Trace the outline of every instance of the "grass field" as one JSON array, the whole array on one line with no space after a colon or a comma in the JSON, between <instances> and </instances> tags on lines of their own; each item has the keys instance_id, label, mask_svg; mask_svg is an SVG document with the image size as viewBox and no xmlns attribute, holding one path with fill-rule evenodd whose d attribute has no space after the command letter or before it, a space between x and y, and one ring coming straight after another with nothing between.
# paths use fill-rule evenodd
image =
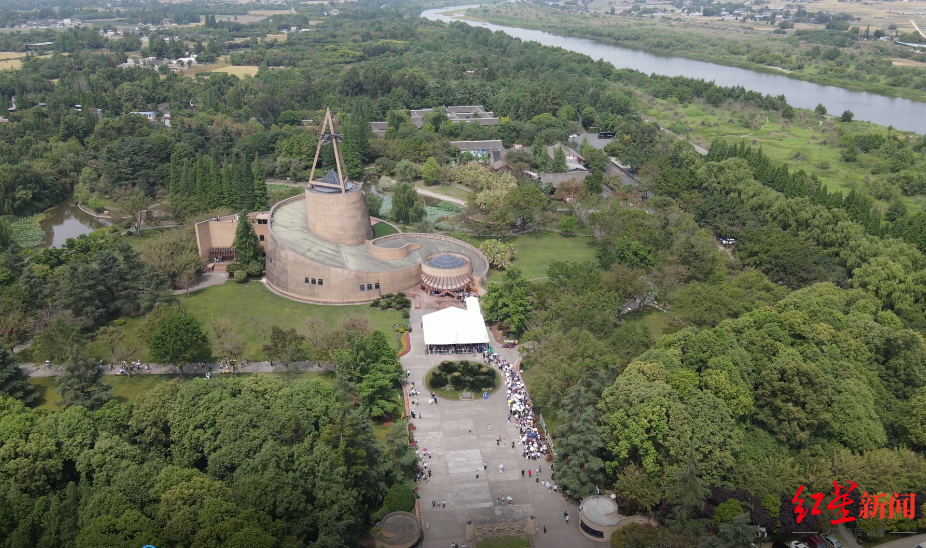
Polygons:
<instances>
[{"instance_id":1,"label":"grass field","mask_svg":"<svg viewBox=\"0 0 926 548\"><path fill-rule=\"evenodd\" d=\"M345 319L351 317L361 317L369 320L373 328L383 330L398 350L398 336L392 328L395 323L405 322L398 311L384 311L365 305L333 306L314 305L292 301L272 293L260 282L252 281L244 284L230 283L210 287L179 297L180 305L204 323L208 332L211 323L220 318L229 318L245 341L246 354L249 360L266 360L267 356L262 350L262 345L267 343L272 325L305 331L304 322L309 316L323 319L327 325L337 327ZM144 322L144 318L130 318L122 328L126 343L139 351L138 358L147 362L147 348L139 338L139 330ZM94 356L98 358L110 359L101 344L93 344Z\"/></svg>"},{"instance_id":2,"label":"grass field","mask_svg":"<svg viewBox=\"0 0 926 548\"><path fill-rule=\"evenodd\" d=\"M754 109L740 109L732 111L728 108L711 106L702 102L694 102L686 106L672 102L647 98L642 100L650 103L644 112L648 120L657 122L663 127L674 129L680 125L688 128L687 140L707 149L715 139L721 138L731 145L744 141L755 148L761 146L764 153L776 164L787 163L791 170L802 170L816 175L831 191L838 190L844 193L861 188L870 171L856 162L842 162L836 141L843 132L868 132L887 133L887 128L874 124L860 121L844 124L831 117L821 120L814 115L803 113L790 122ZM901 200L909 206L919 208L924 204L922 197L901 196ZM744 127L743 120L753 122L752 127Z\"/></svg>"},{"instance_id":3,"label":"grass field","mask_svg":"<svg viewBox=\"0 0 926 548\"><path fill-rule=\"evenodd\" d=\"M231 65L218 69L213 69L212 72L224 72L238 77L253 76L258 72L259 67L253 66L232 66Z\"/></svg>"},{"instance_id":4,"label":"grass field","mask_svg":"<svg viewBox=\"0 0 926 548\"><path fill-rule=\"evenodd\" d=\"M391 225L386 223L378 223L372 226L373 236L375 238L377 238L388 235L398 233L398 230Z\"/></svg>"},{"instance_id":5,"label":"grass field","mask_svg":"<svg viewBox=\"0 0 926 548\"><path fill-rule=\"evenodd\" d=\"M113 388L114 397L121 402L133 403L138 400L141 395L163 382L178 378L178 375L137 375L130 378L126 376L105 376L104 381ZM56 392L55 377L33 377L28 380L39 391L39 397L32 406L39 409L59 409L60 395ZM333 383L335 374L325 372L306 372L297 374L296 378L321 378ZM260 373L264 375L283 375L283 373ZM217 376L212 379L219 381L227 376ZM247 376L247 373L239 376Z\"/></svg>"},{"instance_id":6,"label":"grass field","mask_svg":"<svg viewBox=\"0 0 926 548\"><path fill-rule=\"evenodd\" d=\"M582 236L564 236L556 232L546 231L538 231L529 234L507 238L505 242L513 244L517 252L511 266L521 269L523 276L528 279L542 278L547 276L547 267L554 261L570 261L577 262L595 260L594 238ZM493 268L490 272L489 283L501 282L504 272ZM465 238L466 241L477 247L481 244L482 240L474 238Z\"/></svg>"},{"instance_id":7,"label":"grass field","mask_svg":"<svg viewBox=\"0 0 926 548\"><path fill-rule=\"evenodd\" d=\"M13 70L21 68L22 63L21 59L28 54L24 52L0 52L0 70Z\"/></svg>"},{"instance_id":8,"label":"grass field","mask_svg":"<svg viewBox=\"0 0 926 548\"><path fill-rule=\"evenodd\" d=\"M283 42L287 41L288 34L284 33L282 34L269 34L265 36L265 40L270 41L275 39L279 42Z\"/></svg>"}]
</instances>

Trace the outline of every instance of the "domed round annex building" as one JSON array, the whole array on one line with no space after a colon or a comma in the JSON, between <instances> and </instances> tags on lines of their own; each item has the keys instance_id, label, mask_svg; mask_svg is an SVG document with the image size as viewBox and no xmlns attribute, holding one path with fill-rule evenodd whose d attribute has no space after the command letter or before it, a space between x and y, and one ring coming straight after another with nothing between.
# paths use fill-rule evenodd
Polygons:
<instances>
[{"instance_id":1,"label":"domed round annex building","mask_svg":"<svg viewBox=\"0 0 926 548\"><path fill-rule=\"evenodd\" d=\"M266 286L280 295L296 300L324 304L345 304L369 302L385 294L398 293L420 285L424 290L481 292L481 284L489 269L487 258L473 245L443 235L420 233L402 233L373 238L371 221L361 185L347 178L338 144L341 135L335 132L329 110L321 129L316 158L324 144L332 143L337 167L316 180L314 167L304 194L286 199L273 206L269 213L253 213L248 215L264 248ZM227 258L234 236L231 217L197 223L196 230L200 253L204 259Z\"/></svg>"}]
</instances>

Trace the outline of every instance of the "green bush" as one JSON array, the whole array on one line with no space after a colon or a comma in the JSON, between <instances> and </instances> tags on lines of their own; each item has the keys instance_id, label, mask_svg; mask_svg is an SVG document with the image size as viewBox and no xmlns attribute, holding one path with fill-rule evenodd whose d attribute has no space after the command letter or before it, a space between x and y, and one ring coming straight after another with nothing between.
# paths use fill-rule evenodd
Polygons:
<instances>
[{"instance_id":1,"label":"green bush","mask_svg":"<svg viewBox=\"0 0 926 548\"><path fill-rule=\"evenodd\" d=\"M244 268L248 276L259 277L263 272L263 263L260 261L253 261Z\"/></svg>"},{"instance_id":2,"label":"green bush","mask_svg":"<svg viewBox=\"0 0 926 548\"><path fill-rule=\"evenodd\" d=\"M235 270L233 277L234 281L238 283L244 283L248 280L248 276L246 270Z\"/></svg>"},{"instance_id":3,"label":"green bush","mask_svg":"<svg viewBox=\"0 0 926 548\"><path fill-rule=\"evenodd\" d=\"M402 309L402 316L405 320L406 319L410 318L410 312L408 309L404 309L403 311Z\"/></svg>"},{"instance_id":4,"label":"green bush","mask_svg":"<svg viewBox=\"0 0 926 548\"><path fill-rule=\"evenodd\" d=\"M227 265L226 270L229 276L233 276L235 272L244 269L244 265L240 263L236 262L232 262Z\"/></svg>"},{"instance_id":5,"label":"green bush","mask_svg":"<svg viewBox=\"0 0 926 548\"><path fill-rule=\"evenodd\" d=\"M430 386L436 389L442 389L449 385L451 389L459 391L477 391L490 390L497 385L498 376L495 370L482 364L463 360L457 362L446 360L439 364L436 371L431 374L430 381Z\"/></svg>"},{"instance_id":6,"label":"green bush","mask_svg":"<svg viewBox=\"0 0 926 548\"><path fill-rule=\"evenodd\" d=\"M122 326L126 324L126 320L122 318L118 318L109 322L109 325L117 327Z\"/></svg>"},{"instance_id":7,"label":"green bush","mask_svg":"<svg viewBox=\"0 0 926 548\"><path fill-rule=\"evenodd\" d=\"M380 521L385 515L395 511L403 511L410 512L414 511L415 501L414 485L409 482L401 482L393 485L387 493L379 510L373 514L372 519L376 522Z\"/></svg>"}]
</instances>

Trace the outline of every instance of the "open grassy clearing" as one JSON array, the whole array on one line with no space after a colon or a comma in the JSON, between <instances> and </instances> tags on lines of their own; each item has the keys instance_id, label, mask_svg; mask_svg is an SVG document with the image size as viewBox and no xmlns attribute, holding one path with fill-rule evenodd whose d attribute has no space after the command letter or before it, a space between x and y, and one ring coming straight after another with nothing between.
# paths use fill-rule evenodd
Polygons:
<instances>
[{"instance_id":1,"label":"open grassy clearing","mask_svg":"<svg viewBox=\"0 0 926 548\"><path fill-rule=\"evenodd\" d=\"M832 116L821 118L811 113L801 112L792 121L784 120L776 113L770 114L754 109L729 108L725 105L714 107L702 102L680 105L676 102L644 98L641 102L649 102L648 108L644 108L646 118L678 133L681 127L688 128L687 140L707 149L714 140L721 138L731 144L743 141L754 147L761 146L764 153L775 163L787 163L792 170L802 169L817 176L831 191L838 190L846 193L853 189L860 189L869 171L858 162L841 162L839 149L836 145L840 129L850 129L854 132L868 132L887 133L887 128L867 122L855 121L850 125L841 123ZM924 201L922 197L901 196L902 200L910 207L921 208ZM743 127L749 122L751 127Z\"/></svg>"},{"instance_id":2,"label":"open grassy clearing","mask_svg":"<svg viewBox=\"0 0 926 548\"><path fill-rule=\"evenodd\" d=\"M179 296L179 305L203 322L207 330L212 322L221 318L229 318L245 341L245 353L249 360L266 360L267 356L262 350L262 345L268 343L271 326L276 325L285 329L294 328L298 331L305 331L304 322L309 317L320 317L326 324L337 328L348 317L359 317L368 319L374 329L379 329L385 332L396 349L399 348L398 334L393 330L393 324L405 322L398 311L383 311L367 305L325 306L295 302L276 295L266 288L263 283L253 281L243 284L230 282ZM149 361L146 346L138 336L145 318L129 318L124 326L120 327L125 336L126 344L137 349L139 360ZM100 343L93 343L92 353L96 358L109 359L108 354Z\"/></svg>"},{"instance_id":3,"label":"open grassy clearing","mask_svg":"<svg viewBox=\"0 0 926 548\"><path fill-rule=\"evenodd\" d=\"M126 376L106 376L104 381L113 388L114 397L121 402L133 403L137 401L141 395L163 382L179 378L179 375L154 375L140 374L130 378ZM39 393L39 397L32 406L41 409L59 409L60 396L56 390L55 377L34 377L29 379L30 384L36 387ZM326 372L313 372L298 373L295 378L321 378L333 384L335 374ZM233 375L216 375L209 381L219 382L227 377L233 377ZM284 375L284 373L259 373L263 375ZM236 376L246 376L251 374L241 374ZM186 379L193 378L187 374Z\"/></svg>"},{"instance_id":4,"label":"open grassy clearing","mask_svg":"<svg viewBox=\"0 0 926 548\"><path fill-rule=\"evenodd\" d=\"M268 34L264 37L266 41L276 40L279 42L283 42L287 41L288 34L284 33L282 34Z\"/></svg>"},{"instance_id":5,"label":"open grassy clearing","mask_svg":"<svg viewBox=\"0 0 926 548\"><path fill-rule=\"evenodd\" d=\"M212 72L224 72L241 78L245 76L254 76L258 71L259 67L255 66L233 66L229 65L218 69L213 69Z\"/></svg>"},{"instance_id":6,"label":"open grassy clearing","mask_svg":"<svg viewBox=\"0 0 926 548\"><path fill-rule=\"evenodd\" d=\"M584 236L564 236L556 232L546 231L537 231L528 234L507 238L505 242L513 244L517 252L511 266L521 269L523 276L528 279L542 278L547 276L547 267L554 261L570 261L577 262L595 260L594 238ZM504 271L492 268L490 272L489 283L501 283ZM463 238L469 243L477 247L482 243L483 239L473 238Z\"/></svg>"}]
</instances>

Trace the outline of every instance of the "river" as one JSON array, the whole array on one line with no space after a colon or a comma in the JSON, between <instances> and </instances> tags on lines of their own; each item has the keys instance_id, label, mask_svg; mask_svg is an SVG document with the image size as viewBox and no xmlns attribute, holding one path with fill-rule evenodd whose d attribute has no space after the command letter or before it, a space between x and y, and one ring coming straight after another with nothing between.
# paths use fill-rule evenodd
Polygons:
<instances>
[{"instance_id":1,"label":"river","mask_svg":"<svg viewBox=\"0 0 926 548\"><path fill-rule=\"evenodd\" d=\"M53 247L57 248L63 246L68 238L75 238L81 235L90 233L111 224L109 220L95 218L81 210L77 205L72 202L70 195L67 199L45 211L41 226L46 238L36 247L43 248Z\"/></svg>"},{"instance_id":2,"label":"river","mask_svg":"<svg viewBox=\"0 0 926 548\"><path fill-rule=\"evenodd\" d=\"M747 89L774 96L784 95L792 106L813 110L821 102L831 114L838 114L850 109L858 119L917 133L926 133L926 103L902 98L895 98L807 82L780 75L756 72L743 69L671 56L665 56L623 47L608 45L586 39L559 36L546 32L457 19L442 14L450 11L461 12L476 5L440 8L425 11L420 15L430 20L449 22L458 21L496 31L501 31L525 41L534 41L546 46L552 46L587 55L595 60L604 59L618 68L629 68L643 72L708 80L722 86L741 85Z\"/></svg>"}]
</instances>

